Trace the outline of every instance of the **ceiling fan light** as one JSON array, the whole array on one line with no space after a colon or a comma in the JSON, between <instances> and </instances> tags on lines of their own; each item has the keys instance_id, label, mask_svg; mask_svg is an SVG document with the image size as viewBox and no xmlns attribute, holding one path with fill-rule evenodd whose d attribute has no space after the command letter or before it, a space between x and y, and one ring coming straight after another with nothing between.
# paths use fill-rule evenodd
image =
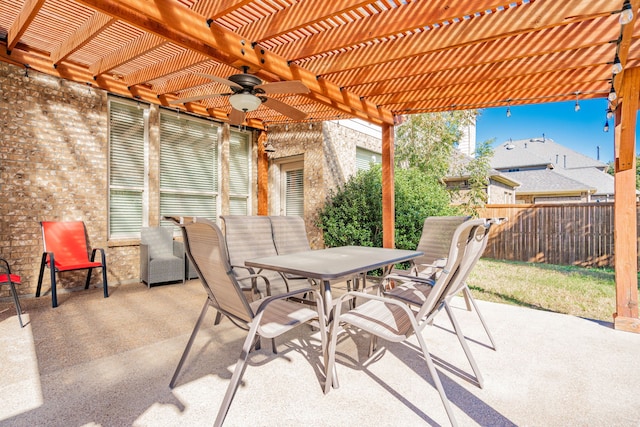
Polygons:
<instances>
[{"instance_id":1,"label":"ceiling fan light","mask_svg":"<svg viewBox=\"0 0 640 427\"><path fill-rule=\"evenodd\" d=\"M229 100L232 106L237 110L247 112L253 111L257 109L262 103L261 99L251 94L245 93L238 93L230 96Z\"/></svg>"}]
</instances>

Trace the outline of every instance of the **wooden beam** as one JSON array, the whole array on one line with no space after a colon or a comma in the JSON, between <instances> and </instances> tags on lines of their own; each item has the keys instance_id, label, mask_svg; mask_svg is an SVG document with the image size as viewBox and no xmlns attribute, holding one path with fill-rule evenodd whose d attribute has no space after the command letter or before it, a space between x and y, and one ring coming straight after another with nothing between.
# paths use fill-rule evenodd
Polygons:
<instances>
[{"instance_id":1,"label":"wooden beam","mask_svg":"<svg viewBox=\"0 0 640 427\"><path fill-rule=\"evenodd\" d=\"M258 140L258 146L257 185L258 189L257 193L258 201L258 215L269 215L268 208L269 204L268 193L268 156L264 149L267 139L267 133L263 131L260 134Z\"/></svg>"},{"instance_id":2,"label":"wooden beam","mask_svg":"<svg viewBox=\"0 0 640 427\"><path fill-rule=\"evenodd\" d=\"M88 43L108 27L116 22L116 19L101 13L95 12L90 19L85 22L79 30L74 33L74 35L65 40L56 50L52 51L50 57L54 65L58 65L63 60L73 53L80 49Z\"/></svg>"},{"instance_id":3,"label":"wooden beam","mask_svg":"<svg viewBox=\"0 0 640 427\"><path fill-rule=\"evenodd\" d=\"M449 2L445 5L437 1L420 1L404 4L358 19L325 30L275 47L273 51L289 58L304 58L349 47L383 39L430 26L439 25L479 13L484 13L488 10L493 10L508 3L503 0L476 0L471 2ZM328 4L334 2L324 2Z\"/></svg>"},{"instance_id":4,"label":"wooden beam","mask_svg":"<svg viewBox=\"0 0 640 427\"><path fill-rule=\"evenodd\" d=\"M328 73L325 64L305 64L305 66L332 80L339 81L350 88L356 84L363 84L381 82L393 78L404 78L412 76L419 72L425 74L447 71L461 68L486 65L498 65L502 62L540 56L552 55L558 52L562 58L569 51L604 45L611 56L613 46L610 42L619 36L619 28L612 17L600 17L589 21L582 21L541 31L520 34L493 40L480 42L443 50L432 51L349 70L338 70Z\"/></svg>"},{"instance_id":5,"label":"wooden beam","mask_svg":"<svg viewBox=\"0 0 640 427\"><path fill-rule=\"evenodd\" d=\"M383 43L374 43L342 52L338 55L319 55L305 62L305 66L318 74L322 74L368 66L437 51L443 50L536 32L551 30L555 27L562 27L600 16L605 16L613 20L611 13L612 5L610 0L599 0L589 1L571 0L562 2L555 2L550 8L550 1L536 1L492 13L474 17L409 35L388 40ZM564 38L558 37L556 43L562 43Z\"/></svg>"},{"instance_id":6,"label":"wooden beam","mask_svg":"<svg viewBox=\"0 0 640 427\"><path fill-rule=\"evenodd\" d=\"M394 167L394 126L386 124L382 126L382 217L383 239L383 247L388 248L395 248L395 216Z\"/></svg>"},{"instance_id":7,"label":"wooden beam","mask_svg":"<svg viewBox=\"0 0 640 427\"><path fill-rule=\"evenodd\" d=\"M346 97L349 103L345 105L345 97L334 98L331 94L340 88L333 83L331 91L325 91L318 82L315 74L301 67L290 64L288 60L265 49L213 22L208 26L201 15L171 0L156 0L152 2L143 2L132 0L76 0L81 4L124 21L141 29L158 35L178 45L210 57L215 60L236 66L248 66L253 70L263 70L284 80L301 80L311 91L317 101L333 107L339 106L343 109L356 111L359 117L377 124L385 123L393 124L393 116L390 111L381 109L358 96Z\"/></svg>"},{"instance_id":8,"label":"wooden beam","mask_svg":"<svg viewBox=\"0 0 640 427\"><path fill-rule=\"evenodd\" d=\"M636 183L636 163L635 140L636 118L639 104L640 80L640 67L626 70L621 88L621 101L616 109L615 144L615 166L614 231L614 242L616 289L616 312L614 316L614 325L616 329L640 333L640 322L638 308L638 286L637 273L638 269L637 234Z\"/></svg>"},{"instance_id":9,"label":"wooden beam","mask_svg":"<svg viewBox=\"0 0 640 427\"><path fill-rule=\"evenodd\" d=\"M46 0L26 0L21 11L9 29L7 35L7 53L10 53L19 41L43 5Z\"/></svg>"},{"instance_id":10,"label":"wooden beam","mask_svg":"<svg viewBox=\"0 0 640 427\"><path fill-rule=\"evenodd\" d=\"M390 94L423 89L448 86L454 81L456 85L524 76L533 76L548 72L590 67L605 64L610 67L612 49L609 42L605 44L597 45L574 50L517 58L512 58L489 63L478 64L466 66L456 66L442 70L426 72L421 67L411 67L405 70L397 70L391 67L385 77L374 82L346 85L349 89L363 96L368 96L378 94ZM392 75L395 70L402 74L397 77ZM633 45L640 49L640 39Z\"/></svg>"},{"instance_id":11,"label":"wooden beam","mask_svg":"<svg viewBox=\"0 0 640 427\"><path fill-rule=\"evenodd\" d=\"M123 47L114 52L104 56L98 61L89 67L90 72L95 76L107 72L139 57L144 55L153 50L167 43L164 39L152 34L144 33Z\"/></svg>"},{"instance_id":12,"label":"wooden beam","mask_svg":"<svg viewBox=\"0 0 640 427\"><path fill-rule=\"evenodd\" d=\"M296 3L251 23L238 29L237 33L248 39L259 42L283 35L289 32L294 31L339 15L365 6L372 2L369 0L360 1L356 0L334 0L330 1L322 0L304 0L306 1Z\"/></svg>"}]
</instances>

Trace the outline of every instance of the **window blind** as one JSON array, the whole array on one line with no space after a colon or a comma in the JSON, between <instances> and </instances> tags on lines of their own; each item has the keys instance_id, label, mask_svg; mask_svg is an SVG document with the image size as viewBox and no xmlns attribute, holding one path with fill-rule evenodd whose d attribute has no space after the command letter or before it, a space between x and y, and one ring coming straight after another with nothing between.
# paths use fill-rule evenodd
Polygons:
<instances>
[{"instance_id":1,"label":"window blind","mask_svg":"<svg viewBox=\"0 0 640 427\"><path fill-rule=\"evenodd\" d=\"M143 199L145 168L144 156L145 130L144 109L139 109L133 105L111 100L110 105L109 142L109 178L110 182L109 207L109 237L132 237L138 234L143 223Z\"/></svg>"},{"instance_id":2,"label":"window blind","mask_svg":"<svg viewBox=\"0 0 640 427\"><path fill-rule=\"evenodd\" d=\"M172 113L162 112L160 116L160 215L202 216L210 219L215 220L217 215L216 208L217 204L218 178L218 128L207 121L188 118L177 117ZM171 224L164 221L163 225Z\"/></svg>"}]
</instances>

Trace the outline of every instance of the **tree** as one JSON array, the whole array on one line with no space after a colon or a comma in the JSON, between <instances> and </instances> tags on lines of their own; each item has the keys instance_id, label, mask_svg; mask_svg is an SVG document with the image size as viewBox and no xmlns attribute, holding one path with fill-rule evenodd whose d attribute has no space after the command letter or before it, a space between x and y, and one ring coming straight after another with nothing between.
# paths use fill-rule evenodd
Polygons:
<instances>
[{"instance_id":1,"label":"tree","mask_svg":"<svg viewBox=\"0 0 640 427\"><path fill-rule=\"evenodd\" d=\"M465 200L462 207L467 214L476 216L487 200L487 189L489 182L490 160L493 153L490 140L483 142L476 149L475 157L457 163L453 160L462 156L455 153L456 145L462 136L462 128L472 123L479 113L473 110L413 115L409 116L404 123L396 129L396 162L399 167L413 167L417 168L431 178L442 182L447 175L456 174L468 176L469 189L465 194Z\"/></svg>"},{"instance_id":2,"label":"tree","mask_svg":"<svg viewBox=\"0 0 640 427\"><path fill-rule=\"evenodd\" d=\"M638 165L640 161L640 156L636 156L636 189L640 190L640 170L638 167ZM615 166L614 161L610 161L608 164L607 174L608 173L613 176L615 175Z\"/></svg>"},{"instance_id":3,"label":"tree","mask_svg":"<svg viewBox=\"0 0 640 427\"><path fill-rule=\"evenodd\" d=\"M417 168L431 177L440 180L448 174L451 156L456 144L461 138L462 134L461 130L462 126L469 125L475 118L478 113L474 110L438 113L428 113L407 116L406 121L396 128L396 141L395 154L396 160L399 165Z\"/></svg>"}]
</instances>

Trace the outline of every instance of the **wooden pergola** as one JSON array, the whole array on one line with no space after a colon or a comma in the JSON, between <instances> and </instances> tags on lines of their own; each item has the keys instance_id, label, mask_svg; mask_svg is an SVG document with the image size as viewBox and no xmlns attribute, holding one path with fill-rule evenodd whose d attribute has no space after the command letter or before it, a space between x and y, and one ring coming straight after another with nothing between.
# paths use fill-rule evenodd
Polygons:
<instances>
[{"instance_id":1,"label":"wooden pergola","mask_svg":"<svg viewBox=\"0 0 640 427\"><path fill-rule=\"evenodd\" d=\"M121 95L227 121L231 110L227 98L221 97L176 104L177 100L226 91L224 86L199 75L203 73L225 78L245 67L265 82L299 80L311 90L308 94L278 95L277 99L306 113L305 121L359 118L382 126L383 156L383 212L384 246L394 247L393 161L394 126L402 115L420 113L609 97L613 90L617 96L610 104L615 116L615 244L617 299L616 328L639 332L637 285L637 236L625 230L636 230L635 167L635 131L640 89L640 30L636 24L640 0L475 0L454 2L439 0L0 0L0 60ZM246 115L246 126L266 130L269 125L292 122L290 118L263 106ZM265 174L258 184L261 210L266 208ZM267 161L264 155L259 159L259 169L265 170ZM619 63L623 70L614 75L613 65Z\"/></svg>"}]
</instances>

